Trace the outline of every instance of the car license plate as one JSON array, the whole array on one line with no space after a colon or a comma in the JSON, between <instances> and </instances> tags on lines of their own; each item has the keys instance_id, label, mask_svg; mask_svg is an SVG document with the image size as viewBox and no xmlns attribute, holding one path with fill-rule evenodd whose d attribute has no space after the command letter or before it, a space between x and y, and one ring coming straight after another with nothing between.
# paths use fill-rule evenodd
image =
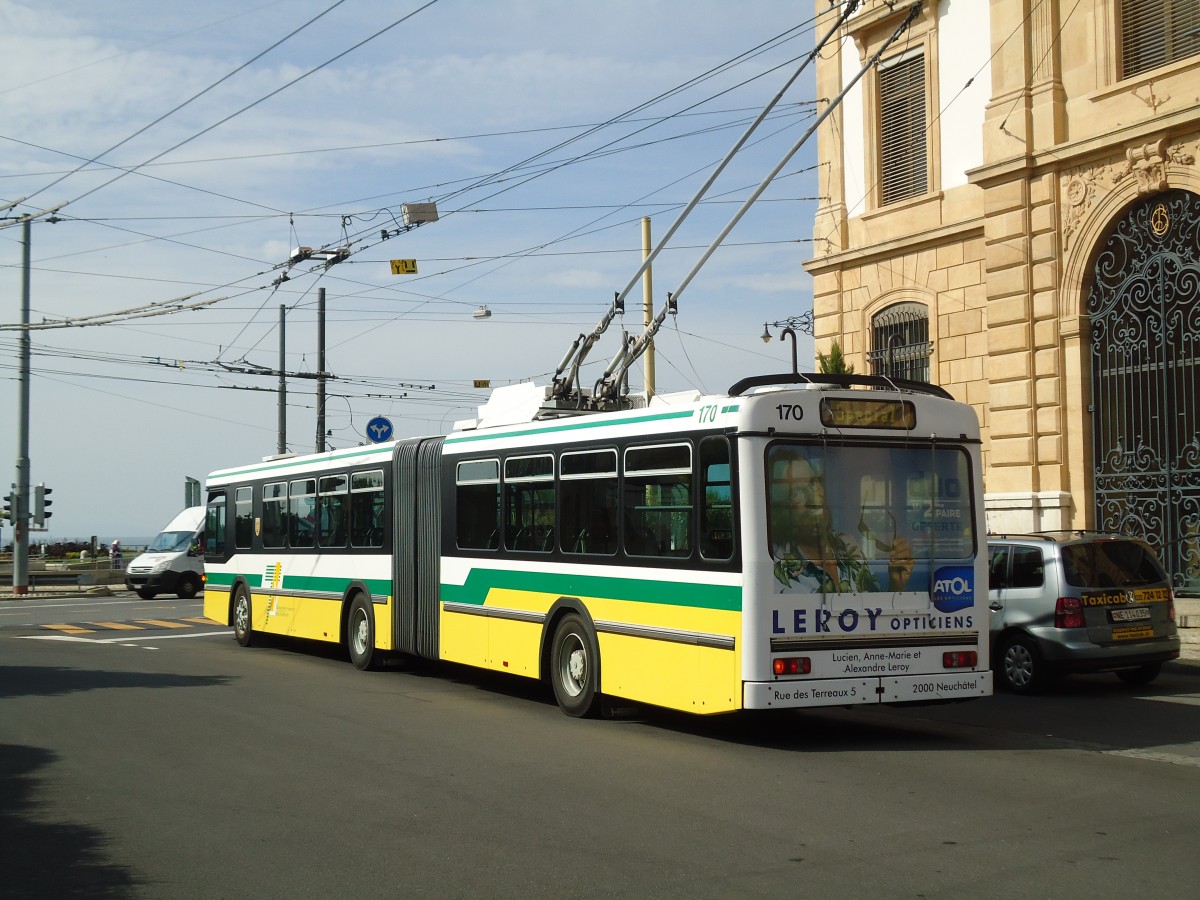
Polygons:
<instances>
[{"instance_id":1,"label":"car license plate","mask_svg":"<svg viewBox=\"0 0 1200 900\"><path fill-rule=\"evenodd\" d=\"M1131 608L1109 609L1111 621L1116 622L1127 622L1147 620L1150 618L1150 609L1143 607L1141 608Z\"/></svg>"}]
</instances>

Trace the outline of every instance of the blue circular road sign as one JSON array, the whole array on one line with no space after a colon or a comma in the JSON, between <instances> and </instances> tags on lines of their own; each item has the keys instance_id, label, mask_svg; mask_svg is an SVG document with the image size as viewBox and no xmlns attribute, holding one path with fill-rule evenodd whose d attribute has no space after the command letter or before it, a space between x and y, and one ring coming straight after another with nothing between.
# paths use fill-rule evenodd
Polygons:
<instances>
[{"instance_id":1,"label":"blue circular road sign","mask_svg":"<svg viewBox=\"0 0 1200 900\"><path fill-rule=\"evenodd\" d=\"M371 419L367 424L366 430L368 438L371 442L378 443L387 441L391 439L393 432L393 426L389 419L380 415Z\"/></svg>"}]
</instances>

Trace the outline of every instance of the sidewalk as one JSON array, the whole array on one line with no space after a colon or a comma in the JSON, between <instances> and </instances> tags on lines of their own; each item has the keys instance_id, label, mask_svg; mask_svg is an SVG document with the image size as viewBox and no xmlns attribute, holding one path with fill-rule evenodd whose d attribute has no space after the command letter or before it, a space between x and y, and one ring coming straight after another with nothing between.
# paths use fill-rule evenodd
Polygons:
<instances>
[{"instance_id":1,"label":"sidewalk","mask_svg":"<svg viewBox=\"0 0 1200 900\"><path fill-rule=\"evenodd\" d=\"M1177 623L1181 640L1181 654L1178 662L1200 666L1200 598L1177 598L1175 602Z\"/></svg>"}]
</instances>

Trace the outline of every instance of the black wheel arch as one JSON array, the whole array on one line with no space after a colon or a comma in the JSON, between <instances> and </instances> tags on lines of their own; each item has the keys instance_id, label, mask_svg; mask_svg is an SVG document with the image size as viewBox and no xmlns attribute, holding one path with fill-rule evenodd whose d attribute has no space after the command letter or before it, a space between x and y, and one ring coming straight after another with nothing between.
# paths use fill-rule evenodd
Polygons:
<instances>
[{"instance_id":1,"label":"black wheel arch","mask_svg":"<svg viewBox=\"0 0 1200 900\"><path fill-rule=\"evenodd\" d=\"M359 596L363 596L373 608L374 604L373 594L362 580L355 579L350 581L347 585L341 602L339 642L344 645L348 643L349 633L348 628L350 609L355 599Z\"/></svg>"},{"instance_id":2,"label":"black wheel arch","mask_svg":"<svg viewBox=\"0 0 1200 900\"><path fill-rule=\"evenodd\" d=\"M580 616L586 623L594 635L598 634L595 624L586 605L577 597L560 596L551 607L544 618L539 651L539 678L545 681L550 671L554 635L560 620L567 615L573 613ZM601 670L597 667L597 674Z\"/></svg>"},{"instance_id":3,"label":"black wheel arch","mask_svg":"<svg viewBox=\"0 0 1200 900\"><path fill-rule=\"evenodd\" d=\"M229 588L225 626L232 626L234 623L234 601L240 586L245 589L248 597L252 597L252 590L247 580L244 576L238 575Z\"/></svg>"}]
</instances>

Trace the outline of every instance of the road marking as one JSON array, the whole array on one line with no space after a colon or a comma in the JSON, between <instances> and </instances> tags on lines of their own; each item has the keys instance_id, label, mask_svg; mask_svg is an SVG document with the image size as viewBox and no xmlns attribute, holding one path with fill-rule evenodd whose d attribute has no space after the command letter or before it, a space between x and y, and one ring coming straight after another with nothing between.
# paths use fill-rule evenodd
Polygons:
<instances>
[{"instance_id":1,"label":"road marking","mask_svg":"<svg viewBox=\"0 0 1200 900\"><path fill-rule=\"evenodd\" d=\"M1142 700L1151 700L1159 702L1174 703L1183 705L1200 706L1200 694L1177 694L1175 695L1150 695L1140 696L1135 699Z\"/></svg>"},{"instance_id":2,"label":"road marking","mask_svg":"<svg viewBox=\"0 0 1200 900\"><path fill-rule=\"evenodd\" d=\"M1124 750L1110 750L1102 751L1104 754L1139 759L1196 767L1200 767L1200 758L1162 751L1155 751L1135 749L1126 749Z\"/></svg>"},{"instance_id":3,"label":"road marking","mask_svg":"<svg viewBox=\"0 0 1200 900\"><path fill-rule=\"evenodd\" d=\"M117 622L92 622L87 624L102 628L114 630L142 630L141 626L133 624Z\"/></svg>"},{"instance_id":4,"label":"road marking","mask_svg":"<svg viewBox=\"0 0 1200 900\"><path fill-rule=\"evenodd\" d=\"M164 628L176 629L190 627L179 621L173 621L153 619L135 620L142 624L151 625Z\"/></svg>"},{"instance_id":5,"label":"road marking","mask_svg":"<svg viewBox=\"0 0 1200 900\"><path fill-rule=\"evenodd\" d=\"M41 627L49 629L60 631L67 634L84 634L93 633L95 629L84 628L80 626L67 624L42 625Z\"/></svg>"},{"instance_id":6,"label":"road marking","mask_svg":"<svg viewBox=\"0 0 1200 900\"><path fill-rule=\"evenodd\" d=\"M220 631L202 632L183 634L161 634L132 637L127 635L115 638L100 638L80 637L68 634L38 635L16 635L15 639L25 639L51 641L61 641L100 644L128 644L132 641L152 641L186 638L218 636L227 636L233 633L233 629L225 629Z\"/></svg>"}]
</instances>

